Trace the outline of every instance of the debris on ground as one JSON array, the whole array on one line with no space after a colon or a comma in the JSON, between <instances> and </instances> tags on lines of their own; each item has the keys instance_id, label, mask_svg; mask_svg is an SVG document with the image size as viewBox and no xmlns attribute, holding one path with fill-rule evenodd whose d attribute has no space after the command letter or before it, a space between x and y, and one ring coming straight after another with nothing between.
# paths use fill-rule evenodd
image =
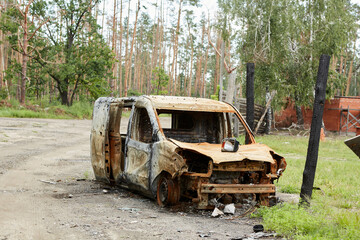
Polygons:
<instances>
[{"instance_id":1,"label":"debris on ground","mask_svg":"<svg viewBox=\"0 0 360 240\"><path fill-rule=\"evenodd\" d=\"M264 230L264 226L260 224L256 225L254 225L253 229L255 233L259 232L263 232Z\"/></svg>"},{"instance_id":2,"label":"debris on ground","mask_svg":"<svg viewBox=\"0 0 360 240\"><path fill-rule=\"evenodd\" d=\"M225 205L224 209L224 213L233 214L235 214L235 208L236 210L234 203L229 204Z\"/></svg>"},{"instance_id":3,"label":"debris on ground","mask_svg":"<svg viewBox=\"0 0 360 240\"><path fill-rule=\"evenodd\" d=\"M137 208L121 207L123 208L118 208L118 210L132 212L138 212L141 210Z\"/></svg>"},{"instance_id":4,"label":"debris on ground","mask_svg":"<svg viewBox=\"0 0 360 240\"><path fill-rule=\"evenodd\" d=\"M211 216L215 218L216 217L218 217L225 214L222 212L222 211L215 207L211 215Z\"/></svg>"},{"instance_id":5,"label":"debris on ground","mask_svg":"<svg viewBox=\"0 0 360 240\"><path fill-rule=\"evenodd\" d=\"M57 182L43 180L38 180L41 182L55 185L56 183Z\"/></svg>"}]
</instances>

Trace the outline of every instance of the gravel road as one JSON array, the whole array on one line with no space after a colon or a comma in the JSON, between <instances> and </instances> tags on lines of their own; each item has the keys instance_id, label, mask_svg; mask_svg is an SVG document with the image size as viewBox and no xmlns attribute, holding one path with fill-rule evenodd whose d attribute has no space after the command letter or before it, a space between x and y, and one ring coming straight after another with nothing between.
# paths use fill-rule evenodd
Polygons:
<instances>
[{"instance_id":1,"label":"gravel road","mask_svg":"<svg viewBox=\"0 0 360 240\"><path fill-rule=\"evenodd\" d=\"M91 168L89 140L91 121L85 120L23 119L0 118L0 240L11 239L204 239L239 239L252 233L253 226L258 223L255 219L226 216L219 218L210 218L211 211L197 211L183 204L173 208L161 208L152 200L122 189L109 187L96 182Z\"/></svg>"}]
</instances>

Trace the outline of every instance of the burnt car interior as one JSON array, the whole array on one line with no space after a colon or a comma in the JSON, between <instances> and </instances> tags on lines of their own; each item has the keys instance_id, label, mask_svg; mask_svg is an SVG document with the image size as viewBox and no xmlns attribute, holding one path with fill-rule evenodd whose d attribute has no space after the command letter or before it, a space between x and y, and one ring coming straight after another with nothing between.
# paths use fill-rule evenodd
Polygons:
<instances>
[{"instance_id":1,"label":"burnt car interior","mask_svg":"<svg viewBox=\"0 0 360 240\"><path fill-rule=\"evenodd\" d=\"M171 126L164 126L163 131L166 137L169 138L175 139L179 141L191 143L199 143L204 142L216 144L219 144L225 136L225 132L226 126L222 124L224 121L224 113L206 112L184 111L157 110L159 116L165 115L170 116L171 120Z\"/></svg>"},{"instance_id":2,"label":"burnt car interior","mask_svg":"<svg viewBox=\"0 0 360 240\"><path fill-rule=\"evenodd\" d=\"M168 110L157 110L158 117L166 116L171 118L170 125L166 125L162 126L165 136L179 141L190 143L200 143L205 142L213 144L220 144L223 139L228 137L232 137L232 130L235 126L235 121L242 125L234 113L210 112L182 111ZM244 131L238 137L240 144L245 144L245 136Z\"/></svg>"}]
</instances>

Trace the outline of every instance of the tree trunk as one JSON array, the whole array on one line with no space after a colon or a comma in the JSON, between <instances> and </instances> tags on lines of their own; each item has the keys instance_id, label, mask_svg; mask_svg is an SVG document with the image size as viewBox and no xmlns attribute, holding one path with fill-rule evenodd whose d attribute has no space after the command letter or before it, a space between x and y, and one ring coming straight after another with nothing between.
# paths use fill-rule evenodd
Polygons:
<instances>
[{"instance_id":1,"label":"tree trunk","mask_svg":"<svg viewBox=\"0 0 360 240\"><path fill-rule=\"evenodd\" d=\"M302 112L301 106L299 106L295 101L295 107L297 119L297 123L299 126L303 126L304 124L304 120Z\"/></svg>"},{"instance_id":2,"label":"tree trunk","mask_svg":"<svg viewBox=\"0 0 360 240\"><path fill-rule=\"evenodd\" d=\"M192 75L193 59L193 53L194 51L193 47L193 43L191 34L190 33L190 38L191 50L190 64L189 71L189 75L188 90L188 95L190 98L191 94L191 89ZM190 30L188 31L190 32Z\"/></svg>"},{"instance_id":3,"label":"tree trunk","mask_svg":"<svg viewBox=\"0 0 360 240\"><path fill-rule=\"evenodd\" d=\"M58 88L61 100L62 105L70 106L69 100L68 97L68 93L67 89L66 91L61 91L58 85Z\"/></svg>"},{"instance_id":4,"label":"tree trunk","mask_svg":"<svg viewBox=\"0 0 360 240\"><path fill-rule=\"evenodd\" d=\"M220 87L219 94L219 101L222 101L223 99L223 80L224 66L225 50L225 44L223 40L222 39L221 48L221 53L220 70L220 76L219 83Z\"/></svg>"},{"instance_id":5,"label":"tree trunk","mask_svg":"<svg viewBox=\"0 0 360 240\"><path fill-rule=\"evenodd\" d=\"M202 86L201 82L201 78L202 74L201 75L203 56L202 48L201 47L199 53L197 54L201 56L198 56L197 69L196 73L195 88L195 96L202 95L201 90L201 86ZM205 28L205 23L202 27L202 33L201 42L201 46L204 46L204 42ZM199 90L200 88L200 94L198 94Z\"/></svg>"},{"instance_id":6,"label":"tree trunk","mask_svg":"<svg viewBox=\"0 0 360 240\"><path fill-rule=\"evenodd\" d=\"M116 56L117 51L116 48L116 27L116 0L114 0L113 20L112 23L113 23L112 30L112 50ZM111 91L110 96L113 97L114 95L115 90L114 85L115 79L117 74L116 73L117 69L116 68L116 63L113 63L112 68L113 75L110 80L110 89Z\"/></svg>"},{"instance_id":7,"label":"tree trunk","mask_svg":"<svg viewBox=\"0 0 360 240\"><path fill-rule=\"evenodd\" d=\"M128 52L128 47L129 37L130 31L129 33L130 25L129 27L130 11L130 6L131 0L129 0L128 7L127 25L126 43L125 44L125 70L124 87L124 94L125 98L127 96L128 86L127 78L128 74L128 69L127 67L129 59Z\"/></svg>"},{"instance_id":8,"label":"tree trunk","mask_svg":"<svg viewBox=\"0 0 360 240\"><path fill-rule=\"evenodd\" d=\"M120 0L120 20L119 18L120 32L119 49L119 95L121 98L122 94L122 41L123 33L122 16L122 11L123 9L122 0Z\"/></svg>"},{"instance_id":9,"label":"tree trunk","mask_svg":"<svg viewBox=\"0 0 360 240\"><path fill-rule=\"evenodd\" d=\"M106 1L105 0L103 4L102 19L102 26L101 35L103 35L104 26L105 16L105 5ZM130 0L129 3L130 5Z\"/></svg>"},{"instance_id":10,"label":"tree trunk","mask_svg":"<svg viewBox=\"0 0 360 240\"><path fill-rule=\"evenodd\" d=\"M5 63L4 65L5 60L4 45L4 35L2 31L0 29L0 42L1 40L2 44L0 44L0 88L1 90L3 86L4 74L4 69L5 71L4 67ZM1 14L0 12L0 16L1 18Z\"/></svg>"},{"instance_id":11,"label":"tree trunk","mask_svg":"<svg viewBox=\"0 0 360 240\"><path fill-rule=\"evenodd\" d=\"M198 90L199 90L198 86L200 82L201 74L202 58L201 53L197 53L201 55L199 56L198 57L197 62L196 75L194 85L194 94L197 98L198 94Z\"/></svg>"},{"instance_id":12,"label":"tree trunk","mask_svg":"<svg viewBox=\"0 0 360 240\"><path fill-rule=\"evenodd\" d=\"M130 48L130 52L128 62L128 67L127 65L128 70L125 72L129 74L129 76L125 75L125 81L128 81L128 78L131 79L131 71L133 50L134 45L136 37L135 34L136 34L136 30L138 15L140 8L140 0L138 0L136 14L135 19L133 32L132 36L132 40ZM127 95L127 89L125 89L125 98ZM130 87L130 84L129 85Z\"/></svg>"},{"instance_id":13,"label":"tree trunk","mask_svg":"<svg viewBox=\"0 0 360 240\"><path fill-rule=\"evenodd\" d=\"M217 86L219 82L220 72L220 57L215 51L215 57L216 61L215 68L214 85L213 93L216 94L217 92L216 93L217 89ZM219 49L221 46L221 38L218 36L216 44L216 49Z\"/></svg>"},{"instance_id":14,"label":"tree trunk","mask_svg":"<svg viewBox=\"0 0 360 240\"><path fill-rule=\"evenodd\" d=\"M346 87L345 96L348 96L349 94L350 87L352 74L353 62L355 60L351 59L353 60L351 61L348 74Z\"/></svg>"},{"instance_id":15,"label":"tree trunk","mask_svg":"<svg viewBox=\"0 0 360 240\"><path fill-rule=\"evenodd\" d=\"M233 104L235 89L236 72L236 70L233 70L230 74L227 87L225 102L227 102Z\"/></svg>"},{"instance_id":16,"label":"tree trunk","mask_svg":"<svg viewBox=\"0 0 360 240\"><path fill-rule=\"evenodd\" d=\"M155 59L156 54L156 50L157 34L158 28L154 28L156 27L156 24L154 24L153 27L153 36L155 36L152 40L152 52L151 57L150 70L148 76L148 93L146 94L150 94L151 84L151 80L153 76L154 61ZM156 19L157 9L157 5L155 5L155 21Z\"/></svg>"},{"instance_id":17,"label":"tree trunk","mask_svg":"<svg viewBox=\"0 0 360 240\"><path fill-rule=\"evenodd\" d=\"M267 114L266 124L265 133L265 134L269 134L271 130L272 114L272 112L271 107L269 107L266 114ZM270 88L266 87L266 102L267 102L271 99L271 95L269 91L269 89Z\"/></svg>"},{"instance_id":18,"label":"tree trunk","mask_svg":"<svg viewBox=\"0 0 360 240\"><path fill-rule=\"evenodd\" d=\"M205 64L203 73L202 82L202 92L201 97L205 97L206 93L206 82L205 84L206 79L207 67L208 63L208 59L209 45L207 45L207 47L205 57Z\"/></svg>"},{"instance_id":19,"label":"tree trunk","mask_svg":"<svg viewBox=\"0 0 360 240\"><path fill-rule=\"evenodd\" d=\"M182 5L183 0L179 0L179 6L178 15L177 26L175 34L175 39L173 49L173 60L171 68L170 77L170 81L174 81L174 82L174 89L176 92L176 80L175 82L174 79L174 71L177 57L178 43L178 37L180 26L181 13ZM170 89L170 96L171 94L172 89Z\"/></svg>"},{"instance_id":20,"label":"tree trunk","mask_svg":"<svg viewBox=\"0 0 360 240\"><path fill-rule=\"evenodd\" d=\"M25 104L26 88L27 70L28 54L27 50L28 46L28 32L27 11L29 7L28 5L24 13L24 19L23 32L24 30L23 37L23 43L22 62L22 67L21 84L20 104Z\"/></svg>"}]
</instances>

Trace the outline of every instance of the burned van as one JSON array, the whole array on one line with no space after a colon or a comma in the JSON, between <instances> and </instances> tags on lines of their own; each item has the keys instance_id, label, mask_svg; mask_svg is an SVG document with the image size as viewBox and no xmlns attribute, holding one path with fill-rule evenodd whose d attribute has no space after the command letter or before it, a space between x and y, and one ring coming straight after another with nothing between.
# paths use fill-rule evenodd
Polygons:
<instances>
[{"instance_id":1,"label":"burned van","mask_svg":"<svg viewBox=\"0 0 360 240\"><path fill-rule=\"evenodd\" d=\"M266 145L256 143L252 132L238 110L230 104L213 100L187 97L157 96L139 96L141 97L107 98L100 98L95 101L91 133L91 156L93 169L97 180L138 191L149 197L156 199L159 205L173 205L179 202L180 198L187 199L197 204L199 209L213 208L209 200L215 198L220 201L226 198L236 203L248 198L256 199L261 205L269 205L269 201L275 197L275 186L273 182L280 177L286 166L285 160ZM233 138L233 128L236 121L242 126L243 131L237 139Z\"/></svg>"}]
</instances>

